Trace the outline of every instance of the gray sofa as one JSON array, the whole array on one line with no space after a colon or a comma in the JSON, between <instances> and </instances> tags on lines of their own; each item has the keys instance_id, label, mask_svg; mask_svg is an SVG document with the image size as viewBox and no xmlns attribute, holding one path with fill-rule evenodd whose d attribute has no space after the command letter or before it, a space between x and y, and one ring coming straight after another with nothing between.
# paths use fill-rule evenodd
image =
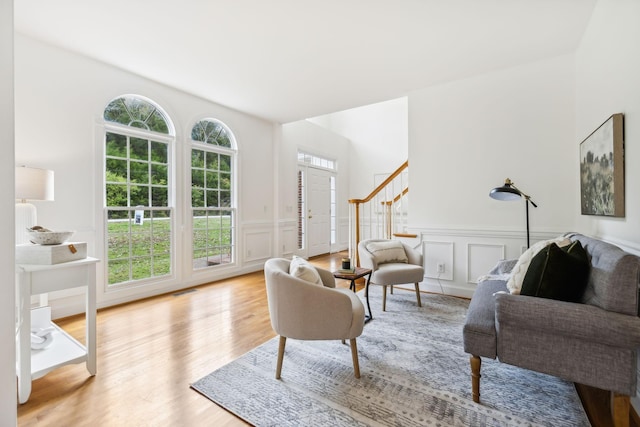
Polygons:
<instances>
[{"instance_id":1,"label":"gray sofa","mask_svg":"<svg viewBox=\"0 0 640 427\"><path fill-rule=\"evenodd\" d=\"M500 262L491 273L488 280L480 282L471 300L463 330L464 350L470 354L473 401L480 402L480 369L482 357L496 359L505 363L556 376L570 381L612 391L612 413L615 425L629 425L629 396L636 395L637 349L640 345L640 321L638 309L638 286L640 274L640 259L606 242L578 234L567 235L572 241L579 240L591 260L588 282L580 303L576 303L508 293L503 274L513 266L514 262Z\"/></svg>"}]
</instances>

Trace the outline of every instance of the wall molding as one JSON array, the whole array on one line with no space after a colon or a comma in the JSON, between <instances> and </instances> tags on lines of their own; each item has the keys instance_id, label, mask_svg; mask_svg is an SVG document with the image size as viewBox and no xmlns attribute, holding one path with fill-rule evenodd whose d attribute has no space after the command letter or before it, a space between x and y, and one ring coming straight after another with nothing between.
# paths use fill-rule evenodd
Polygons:
<instances>
[{"instance_id":1,"label":"wall molding","mask_svg":"<svg viewBox=\"0 0 640 427\"><path fill-rule=\"evenodd\" d=\"M517 239L526 240L526 230L505 229L474 227L456 227L452 228L444 227L423 227L415 226L410 228L410 232L423 236L469 237L505 239ZM628 240L605 234L596 234L564 229L549 229L540 231L530 231L530 238L532 242L539 240L546 240L551 239L569 232L575 232L613 244L628 252L640 256L640 242Z\"/></svg>"},{"instance_id":2,"label":"wall molding","mask_svg":"<svg viewBox=\"0 0 640 427\"><path fill-rule=\"evenodd\" d=\"M422 235L435 236L466 237L487 238L510 239L519 239L526 240L526 230L501 229L495 228L473 228L463 227L449 228L419 227L411 227L410 231L416 234ZM530 231L530 240L545 240L553 238L563 234L568 230L547 230L545 231Z\"/></svg>"},{"instance_id":3,"label":"wall molding","mask_svg":"<svg viewBox=\"0 0 640 427\"><path fill-rule=\"evenodd\" d=\"M297 219L293 218L289 218L285 219L282 219L277 222L277 226L280 227L297 227Z\"/></svg>"},{"instance_id":4,"label":"wall molding","mask_svg":"<svg viewBox=\"0 0 640 427\"><path fill-rule=\"evenodd\" d=\"M423 288L439 293L444 288L446 293L457 296L470 297L475 290L477 278L487 273L500 259L520 257L526 245L526 230L518 230L476 227L411 227L410 231L417 234L420 248L424 256L425 277L422 283ZM566 231L544 230L529 234L532 242L554 238L567 232ZM446 264L445 271L448 275L442 274L438 277L437 266L441 261ZM452 249L452 253L443 254L443 248L437 248L438 243Z\"/></svg>"},{"instance_id":5,"label":"wall molding","mask_svg":"<svg viewBox=\"0 0 640 427\"><path fill-rule=\"evenodd\" d=\"M258 220L254 220L252 221L244 221L238 226L240 227L241 225L242 229L245 229L266 228L272 229L274 224L273 221L269 220L264 220L256 221Z\"/></svg>"}]
</instances>

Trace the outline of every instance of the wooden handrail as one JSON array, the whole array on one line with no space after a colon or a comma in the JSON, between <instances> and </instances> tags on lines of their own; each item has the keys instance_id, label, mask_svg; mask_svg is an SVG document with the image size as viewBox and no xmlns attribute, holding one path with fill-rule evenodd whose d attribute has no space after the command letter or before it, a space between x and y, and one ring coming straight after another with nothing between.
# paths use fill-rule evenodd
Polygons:
<instances>
[{"instance_id":1,"label":"wooden handrail","mask_svg":"<svg viewBox=\"0 0 640 427\"><path fill-rule=\"evenodd\" d=\"M355 246L354 248L356 265L359 266L359 256L357 247L360 241L360 205L370 201L406 169L408 168L409 162L407 160L379 185L364 199L349 199L348 204L355 204ZM387 209L391 209L392 204L400 200L409 191L407 186L401 193L394 197L393 201L385 201L381 202L382 205L386 205ZM387 224L387 230L391 231L391 224ZM388 221L390 221L390 215L387 215Z\"/></svg>"},{"instance_id":2,"label":"wooden handrail","mask_svg":"<svg viewBox=\"0 0 640 427\"><path fill-rule=\"evenodd\" d=\"M413 233L393 233L393 236L398 237L410 238L414 238L418 237L418 235Z\"/></svg>"},{"instance_id":3,"label":"wooden handrail","mask_svg":"<svg viewBox=\"0 0 640 427\"><path fill-rule=\"evenodd\" d=\"M391 182L404 170L408 167L408 159L394 172L377 187L364 199L351 199L347 202L357 204L361 203L365 203L371 200L376 195L381 191Z\"/></svg>"},{"instance_id":4,"label":"wooden handrail","mask_svg":"<svg viewBox=\"0 0 640 427\"><path fill-rule=\"evenodd\" d=\"M393 200L389 201L385 201L381 202L381 204L385 205L391 205L394 203L398 202L401 198L403 196L407 194L409 190L409 189L407 186L401 193L396 196Z\"/></svg>"}]
</instances>

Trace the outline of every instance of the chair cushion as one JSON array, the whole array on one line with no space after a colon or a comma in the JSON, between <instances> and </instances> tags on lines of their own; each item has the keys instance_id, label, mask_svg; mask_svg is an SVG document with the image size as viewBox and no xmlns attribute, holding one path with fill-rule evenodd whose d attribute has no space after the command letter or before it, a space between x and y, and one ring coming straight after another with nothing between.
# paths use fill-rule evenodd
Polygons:
<instances>
[{"instance_id":1,"label":"chair cushion","mask_svg":"<svg viewBox=\"0 0 640 427\"><path fill-rule=\"evenodd\" d=\"M532 260L524 279L521 291L521 295L526 295L572 302L579 302L587 285L590 266L589 260L586 252L579 241L574 241L571 245L560 248L557 244L553 243L540 251Z\"/></svg>"},{"instance_id":2,"label":"chair cushion","mask_svg":"<svg viewBox=\"0 0 640 427\"><path fill-rule=\"evenodd\" d=\"M511 277L507 282L506 286L511 294L520 294L523 281L530 263L534 256L544 248L552 243L556 243L560 246L570 245L571 241L563 236L560 236L553 239L537 242L525 251L519 258L516 264L511 271Z\"/></svg>"},{"instance_id":3,"label":"chair cushion","mask_svg":"<svg viewBox=\"0 0 640 427\"><path fill-rule=\"evenodd\" d=\"M408 258L405 252L404 247L401 242L392 240L387 241L376 241L367 243L366 248L372 255L378 265L388 263L408 263Z\"/></svg>"},{"instance_id":4,"label":"chair cushion","mask_svg":"<svg viewBox=\"0 0 640 427\"><path fill-rule=\"evenodd\" d=\"M424 271L423 267L417 265L404 263L387 263L378 266L378 269L372 273L371 279L371 283L383 285L406 284L420 282L424 279Z\"/></svg>"},{"instance_id":5,"label":"chair cushion","mask_svg":"<svg viewBox=\"0 0 640 427\"><path fill-rule=\"evenodd\" d=\"M303 258L294 255L289 267L289 274L295 277L317 285L324 286L320 275L313 265Z\"/></svg>"}]
</instances>

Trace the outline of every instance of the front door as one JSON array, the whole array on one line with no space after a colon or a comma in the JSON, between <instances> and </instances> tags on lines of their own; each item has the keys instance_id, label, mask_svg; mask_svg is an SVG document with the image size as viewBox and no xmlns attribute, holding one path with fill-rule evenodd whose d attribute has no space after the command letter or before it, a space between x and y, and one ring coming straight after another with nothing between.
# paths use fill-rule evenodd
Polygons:
<instances>
[{"instance_id":1,"label":"front door","mask_svg":"<svg viewBox=\"0 0 640 427\"><path fill-rule=\"evenodd\" d=\"M331 176L331 172L319 169L308 168L307 205L307 226L308 232L307 237L308 257L329 253L331 245L331 187L330 182Z\"/></svg>"}]
</instances>

